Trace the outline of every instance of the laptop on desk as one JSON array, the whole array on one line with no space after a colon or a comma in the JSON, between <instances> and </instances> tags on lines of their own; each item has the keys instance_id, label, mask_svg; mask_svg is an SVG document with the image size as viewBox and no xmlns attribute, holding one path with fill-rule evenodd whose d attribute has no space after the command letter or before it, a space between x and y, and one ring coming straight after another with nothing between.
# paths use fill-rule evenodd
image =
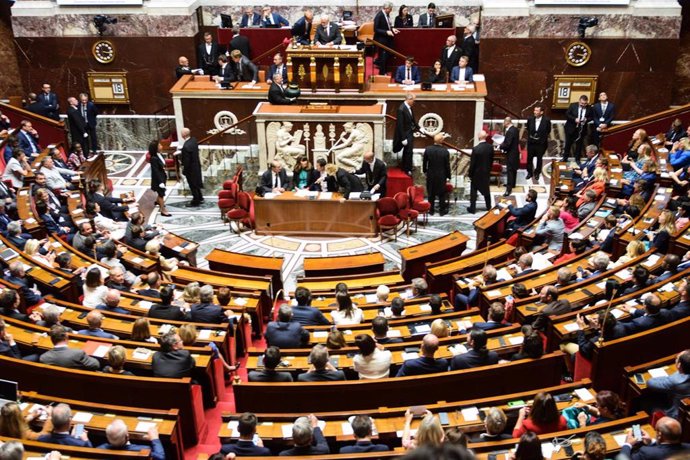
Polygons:
<instances>
[{"instance_id":1,"label":"laptop on desk","mask_svg":"<svg viewBox=\"0 0 690 460\"><path fill-rule=\"evenodd\" d=\"M18 386L17 382L6 380L0 379L0 407L4 406L7 402L14 402L18 401Z\"/></svg>"}]
</instances>

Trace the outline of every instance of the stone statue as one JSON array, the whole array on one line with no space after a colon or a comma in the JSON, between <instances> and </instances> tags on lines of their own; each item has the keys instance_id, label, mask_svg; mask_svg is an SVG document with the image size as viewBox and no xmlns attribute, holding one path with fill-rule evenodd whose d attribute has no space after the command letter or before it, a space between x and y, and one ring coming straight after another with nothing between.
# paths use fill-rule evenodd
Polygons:
<instances>
[{"instance_id":1,"label":"stone statue","mask_svg":"<svg viewBox=\"0 0 690 460\"><path fill-rule=\"evenodd\" d=\"M323 127L321 124L317 124L315 133L313 137L314 145L314 149L326 150L326 137L323 131Z\"/></svg>"},{"instance_id":2,"label":"stone statue","mask_svg":"<svg viewBox=\"0 0 690 460\"><path fill-rule=\"evenodd\" d=\"M283 122L281 126L276 130L267 129L267 136L269 139L269 145L275 145L275 151L273 159L281 162L284 168L290 171L294 169L298 157L305 154L306 149L305 146L300 144L302 136L302 130L297 130L293 135L291 132L293 125L291 122ZM272 141L272 134L276 135L273 143Z\"/></svg>"},{"instance_id":3,"label":"stone statue","mask_svg":"<svg viewBox=\"0 0 690 460\"><path fill-rule=\"evenodd\" d=\"M348 122L343 125L344 130L338 140L332 148L335 158L335 164L350 171L354 170L360 166L362 162L364 152L371 149L373 134L370 126L358 122L356 126L353 122Z\"/></svg>"}]
</instances>

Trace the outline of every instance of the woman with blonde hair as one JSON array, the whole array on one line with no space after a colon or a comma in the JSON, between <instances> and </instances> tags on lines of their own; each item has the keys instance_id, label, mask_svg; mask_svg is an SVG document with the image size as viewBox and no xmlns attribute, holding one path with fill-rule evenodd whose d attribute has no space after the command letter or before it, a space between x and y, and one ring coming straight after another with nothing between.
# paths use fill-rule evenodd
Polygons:
<instances>
[{"instance_id":1,"label":"woman with blonde hair","mask_svg":"<svg viewBox=\"0 0 690 460\"><path fill-rule=\"evenodd\" d=\"M41 264L49 267L53 267L56 256L55 252L52 250L50 242L46 240L42 246L40 241L36 239L29 239L25 244L24 252L37 262ZM46 256L39 252L41 247L43 247L47 252Z\"/></svg>"},{"instance_id":2,"label":"woman with blonde hair","mask_svg":"<svg viewBox=\"0 0 690 460\"><path fill-rule=\"evenodd\" d=\"M41 432L35 432L28 425L41 415L41 411L35 409L25 416L22 415L22 410L17 402L12 401L3 405L0 411L0 436L21 439L25 439L35 441L41 436L49 433L53 430L53 426L51 418L52 407L49 406L44 409L47 411L47 418L44 423Z\"/></svg>"},{"instance_id":3,"label":"woman with blonde hair","mask_svg":"<svg viewBox=\"0 0 690 460\"><path fill-rule=\"evenodd\" d=\"M626 247L626 253L618 258L616 262L617 265L623 264L635 259L642 255L646 250L645 244L639 240L630 241Z\"/></svg>"},{"instance_id":4,"label":"woman with blonde hair","mask_svg":"<svg viewBox=\"0 0 690 460\"><path fill-rule=\"evenodd\" d=\"M652 147L648 144L642 144L632 153L625 155L621 161L623 165L628 167L629 169L624 172L622 182L625 184L631 184L641 176L641 169L645 161L652 158Z\"/></svg>"},{"instance_id":5,"label":"woman with blonde hair","mask_svg":"<svg viewBox=\"0 0 690 460\"><path fill-rule=\"evenodd\" d=\"M661 254L666 254L668 251L671 238L675 235L676 231L675 218L674 214L669 210L663 210L658 218L658 228L654 234L651 244L651 247L656 248L657 252Z\"/></svg>"},{"instance_id":6,"label":"woman with blonde hair","mask_svg":"<svg viewBox=\"0 0 690 460\"><path fill-rule=\"evenodd\" d=\"M108 365L103 369L103 373L132 376L132 373L124 369L124 365L126 361L126 351L124 347L120 345L115 345L109 349L106 356L108 363Z\"/></svg>"},{"instance_id":7,"label":"woman with blonde hair","mask_svg":"<svg viewBox=\"0 0 690 460\"><path fill-rule=\"evenodd\" d=\"M188 304L194 304L200 302L200 286L198 282L194 282L187 284L183 292L182 296L182 300Z\"/></svg>"},{"instance_id":8,"label":"woman with blonde hair","mask_svg":"<svg viewBox=\"0 0 690 460\"><path fill-rule=\"evenodd\" d=\"M411 423L415 414L408 408L405 414L405 422L402 439L402 446L408 450L411 450L421 446L428 445L439 446L444 442L445 436L443 429L438 418L427 410L425 416L421 421L414 439L412 439L411 430Z\"/></svg>"},{"instance_id":9,"label":"woman with blonde hair","mask_svg":"<svg viewBox=\"0 0 690 460\"><path fill-rule=\"evenodd\" d=\"M158 259L162 272L163 277L168 281L170 281L170 277L167 272L172 272L178 268L178 260L174 258L167 258L163 257L160 253L160 241L157 239L152 239L146 243L145 249L146 253Z\"/></svg>"},{"instance_id":10,"label":"woman with blonde hair","mask_svg":"<svg viewBox=\"0 0 690 460\"><path fill-rule=\"evenodd\" d=\"M441 338L450 337L450 330L448 324L442 319L438 318L431 323L431 334L434 334L436 337Z\"/></svg>"},{"instance_id":11,"label":"woman with blonde hair","mask_svg":"<svg viewBox=\"0 0 690 460\"><path fill-rule=\"evenodd\" d=\"M184 346L210 346L213 352L213 359L220 359L223 365L225 372L228 373L236 370L236 366L231 366L227 363L214 342L210 342L207 344L197 344L198 334L197 327L193 324L183 324L178 330L178 334L183 343Z\"/></svg>"},{"instance_id":12,"label":"woman with blonde hair","mask_svg":"<svg viewBox=\"0 0 690 460\"><path fill-rule=\"evenodd\" d=\"M593 190L596 194L598 198L603 193L604 193L609 179L607 170L605 168L597 167L594 171L592 176L592 180L581 190L576 194L578 200L576 203L576 208L579 208L585 201L584 196L587 190Z\"/></svg>"}]
</instances>

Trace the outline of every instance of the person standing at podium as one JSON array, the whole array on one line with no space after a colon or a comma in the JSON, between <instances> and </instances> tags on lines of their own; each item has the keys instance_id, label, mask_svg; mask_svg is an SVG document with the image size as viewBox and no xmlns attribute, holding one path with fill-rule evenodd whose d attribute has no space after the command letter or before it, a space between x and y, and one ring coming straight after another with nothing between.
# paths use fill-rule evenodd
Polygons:
<instances>
[{"instance_id":1,"label":"person standing at podium","mask_svg":"<svg viewBox=\"0 0 690 460\"><path fill-rule=\"evenodd\" d=\"M405 174L412 177L413 157L413 150L414 132L420 129L414 117L412 109L415 102L415 95L407 92L405 101L399 107L397 113L396 127L394 135L393 148L393 152L402 152L401 162L400 166Z\"/></svg>"},{"instance_id":2,"label":"person standing at podium","mask_svg":"<svg viewBox=\"0 0 690 460\"><path fill-rule=\"evenodd\" d=\"M394 36L399 33L399 30L393 27L389 16L393 6L391 2L385 1L381 10L377 13L374 19L374 40L383 45L389 48L393 48L394 42ZM378 50L379 54L377 59L374 63L379 69L380 74L386 74L388 54L389 54L386 50L382 48Z\"/></svg>"},{"instance_id":3,"label":"person standing at podium","mask_svg":"<svg viewBox=\"0 0 690 460\"><path fill-rule=\"evenodd\" d=\"M271 104L276 105L288 105L293 103L297 98L291 98L286 96L285 91L283 84L283 77L279 72L273 75L271 84L269 90L268 95L268 99Z\"/></svg>"},{"instance_id":4,"label":"person standing at podium","mask_svg":"<svg viewBox=\"0 0 690 460\"><path fill-rule=\"evenodd\" d=\"M437 15L436 10L436 4L432 2L427 5L427 12L420 15L418 25L419 28L431 28L435 27L435 20Z\"/></svg>"},{"instance_id":5,"label":"person standing at podium","mask_svg":"<svg viewBox=\"0 0 690 460\"><path fill-rule=\"evenodd\" d=\"M283 83L288 81L287 66L283 62L281 53L276 53L273 58L273 64L269 68L269 72L267 75L267 83L272 83L273 76L277 73L281 75Z\"/></svg>"},{"instance_id":6,"label":"person standing at podium","mask_svg":"<svg viewBox=\"0 0 690 460\"><path fill-rule=\"evenodd\" d=\"M303 45L311 45L311 33L313 25L313 12L311 8L305 8L303 11L303 17L297 20L294 24L291 30L292 36L296 43Z\"/></svg>"},{"instance_id":7,"label":"person standing at podium","mask_svg":"<svg viewBox=\"0 0 690 460\"><path fill-rule=\"evenodd\" d=\"M327 46L340 45L342 42L342 35L340 29L337 24L331 23L329 15L323 14L320 18L320 23L316 30L315 41L318 45Z\"/></svg>"}]
</instances>

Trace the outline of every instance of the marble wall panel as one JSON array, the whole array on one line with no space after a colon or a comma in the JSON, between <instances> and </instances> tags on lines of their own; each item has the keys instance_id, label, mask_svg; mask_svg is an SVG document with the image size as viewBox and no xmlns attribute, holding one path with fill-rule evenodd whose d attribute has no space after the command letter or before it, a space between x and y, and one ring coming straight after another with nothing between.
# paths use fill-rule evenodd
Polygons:
<instances>
[{"instance_id":1,"label":"marble wall panel","mask_svg":"<svg viewBox=\"0 0 690 460\"><path fill-rule=\"evenodd\" d=\"M147 151L149 143L153 140L167 138L173 133L177 132L174 118L157 118L153 117L139 118L118 118L103 116L99 118L97 129L98 138L101 148L105 150L124 150Z\"/></svg>"},{"instance_id":2,"label":"marble wall panel","mask_svg":"<svg viewBox=\"0 0 690 460\"><path fill-rule=\"evenodd\" d=\"M13 33L11 24L9 20L10 15L9 11L11 6L5 2L0 2L0 62L2 62L2 72L0 72L0 94L6 96L23 94L23 89L14 45L13 44Z\"/></svg>"},{"instance_id":3,"label":"marble wall panel","mask_svg":"<svg viewBox=\"0 0 690 460\"><path fill-rule=\"evenodd\" d=\"M104 35L105 37L190 37L195 35L198 31L196 16L129 14L131 15L115 15L110 15L118 19L118 24L108 25ZM52 16L13 16L12 20L15 37L74 37L93 36L97 35L97 30L93 24L93 15L75 14L60 14Z\"/></svg>"}]
</instances>

